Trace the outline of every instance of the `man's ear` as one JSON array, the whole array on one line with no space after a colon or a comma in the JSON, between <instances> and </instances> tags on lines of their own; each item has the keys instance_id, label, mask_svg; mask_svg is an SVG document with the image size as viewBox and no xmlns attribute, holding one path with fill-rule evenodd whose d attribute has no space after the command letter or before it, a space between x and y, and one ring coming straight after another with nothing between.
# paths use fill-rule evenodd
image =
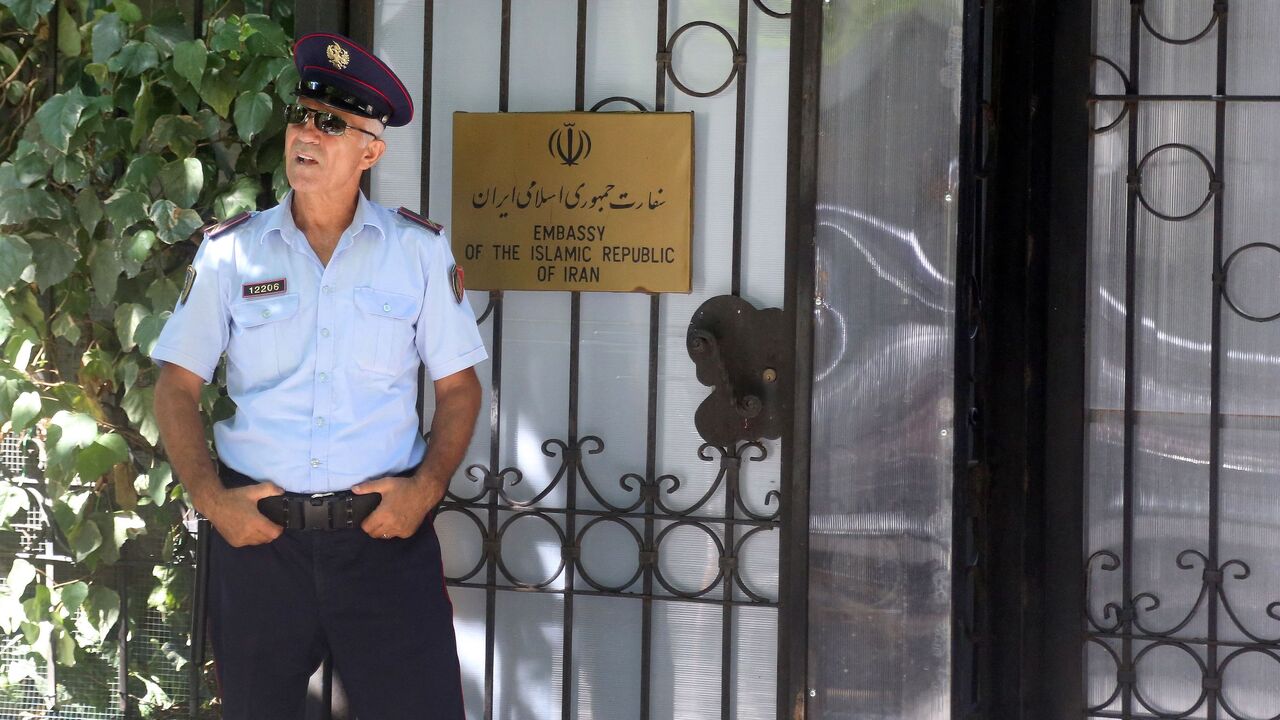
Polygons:
<instances>
[{"instance_id":1,"label":"man's ear","mask_svg":"<svg viewBox=\"0 0 1280 720\"><path fill-rule=\"evenodd\" d=\"M361 170L367 170L375 166L386 150L386 142L380 139L372 139L365 147L360 166Z\"/></svg>"}]
</instances>

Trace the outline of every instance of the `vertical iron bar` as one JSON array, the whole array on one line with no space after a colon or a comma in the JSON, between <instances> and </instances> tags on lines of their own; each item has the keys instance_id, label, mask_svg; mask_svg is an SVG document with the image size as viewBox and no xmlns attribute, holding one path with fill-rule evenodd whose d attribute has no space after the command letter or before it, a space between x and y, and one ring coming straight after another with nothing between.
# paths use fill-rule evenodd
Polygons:
<instances>
[{"instance_id":1,"label":"vertical iron bar","mask_svg":"<svg viewBox=\"0 0 1280 720\"><path fill-rule=\"evenodd\" d=\"M204 663L205 635L208 604L207 600L210 568L210 541L211 523L202 517L197 520L196 554L191 642L191 657L188 676L190 704L190 717L194 720L199 717L201 689L201 677Z\"/></svg>"},{"instance_id":2,"label":"vertical iron bar","mask_svg":"<svg viewBox=\"0 0 1280 720\"><path fill-rule=\"evenodd\" d=\"M783 501L780 518L779 575L777 718L803 719L807 710L809 523L809 474L812 409L813 328L818 134L819 123L818 102L821 64L822 6L816 3L793 3L791 16L787 166L787 192L784 315L792 327L793 347L791 366L784 375L792 384L788 396L793 404L788 423L783 429L780 485Z\"/></svg>"},{"instance_id":3,"label":"vertical iron bar","mask_svg":"<svg viewBox=\"0 0 1280 720\"><path fill-rule=\"evenodd\" d=\"M433 49L434 17L434 0L426 0L424 12L423 46L424 50L423 65L423 81L421 103L421 143L422 149L420 161L420 196L419 203L420 213L425 217L429 217L430 211L431 157L432 113Z\"/></svg>"},{"instance_id":4,"label":"vertical iron bar","mask_svg":"<svg viewBox=\"0 0 1280 720\"><path fill-rule=\"evenodd\" d=\"M578 424L581 332L581 292L573 291L571 295L568 425L567 443L569 448L565 509L565 531L566 541L564 611L563 620L561 720L570 720L575 715L573 702L575 675L573 665L573 652L576 564L579 552L576 528L576 490L582 462ZM577 7L575 75L575 111L585 110L585 66L587 15L587 0L579 0Z\"/></svg>"},{"instance_id":5,"label":"vertical iron bar","mask_svg":"<svg viewBox=\"0 0 1280 720\"><path fill-rule=\"evenodd\" d=\"M118 649L117 668L117 680L118 684L117 699L117 704L122 717L128 719L133 715L128 690L129 664L128 655L129 623L128 610L129 606L128 601L129 590L128 567L123 564L118 564L116 569L120 607L119 621L117 628L117 645Z\"/></svg>"},{"instance_id":6,"label":"vertical iron bar","mask_svg":"<svg viewBox=\"0 0 1280 720\"><path fill-rule=\"evenodd\" d=\"M656 510L656 498L658 493L656 448L657 440L658 371L662 296L655 293L650 296L648 376L647 381L647 407L646 480L651 491L645 500L644 547L651 561L644 565L642 610L640 720L651 720L651 696L654 573L657 560L655 548L655 524L653 515ZM657 0L656 54L663 52L667 43L667 0ZM656 63L654 108L657 113L665 110L666 74L664 65L660 62Z\"/></svg>"},{"instance_id":7,"label":"vertical iron bar","mask_svg":"<svg viewBox=\"0 0 1280 720\"><path fill-rule=\"evenodd\" d=\"M1133 564L1136 432L1136 394L1137 384L1136 361L1137 300L1136 291L1138 160L1138 107L1133 105L1128 118L1128 184L1126 218L1124 428L1122 578L1122 672L1132 671L1133 658L1134 606L1133 597ZM1130 5L1129 77L1132 83L1131 93L1140 93L1140 48L1142 3L1135 2ZM1126 681L1123 685L1121 713L1127 718L1133 713L1133 685Z\"/></svg>"},{"instance_id":8,"label":"vertical iron bar","mask_svg":"<svg viewBox=\"0 0 1280 720\"><path fill-rule=\"evenodd\" d=\"M1213 296L1211 312L1211 333L1209 473L1209 533L1207 570L1219 571L1221 441L1222 419L1221 404L1222 326L1223 282L1222 269L1224 237L1224 196L1225 124L1226 102L1217 102L1215 106L1214 180L1217 184L1213 202ZM1222 0L1217 22L1216 92L1221 96L1227 93L1227 66L1229 1ZM1218 624L1220 583L1209 592L1207 627L1208 639L1206 660L1209 674L1218 678ZM1207 691L1207 720L1218 720L1219 691L1211 689Z\"/></svg>"},{"instance_id":9,"label":"vertical iron bar","mask_svg":"<svg viewBox=\"0 0 1280 720\"><path fill-rule=\"evenodd\" d=\"M742 457L741 448L730 446L723 449L726 458L733 454L733 460L726 475L724 522L725 549L721 560L724 588L722 601L721 704L721 720L732 720L732 690L731 675L733 646L732 637L735 562L736 503L739 487Z\"/></svg>"},{"instance_id":10,"label":"vertical iron bar","mask_svg":"<svg viewBox=\"0 0 1280 720\"><path fill-rule=\"evenodd\" d=\"M486 609L486 639L484 697L484 720L492 720L494 712L494 668L496 617L498 542L498 491L494 489L489 492L488 503ZM489 293L492 310L492 345L490 419L490 473L500 473L501 411L500 399L502 362L503 291L494 290ZM499 112L507 112L509 98L511 13L511 0L502 0L501 8L499 100Z\"/></svg>"},{"instance_id":11,"label":"vertical iron bar","mask_svg":"<svg viewBox=\"0 0 1280 720\"><path fill-rule=\"evenodd\" d=\"M733 240L732 261L732 282L731 293L735 296L741 296L744 164L745 160L745 125L747 84L745 78L747 67L748 12L750 0L739 0L739 10L737 44L738 56L734 58L736 74L735 162L734 179Z\"/></svg>"},{"instance_id":12,"label":"vertical iron bar","mask_svg":"<svg viewBox=\"0 0 1280 720\"><path fill-rule=\"evenodd\" d=\"M423 217L429 217L430 211L431 136L432 126L431 104L432 92L433 22L434 0L426 0L424 10L423 49L423 79L420 116L420 138L422 149L420 159L419 212ZM428 386L428 377L425 365L420 365L418 371L418 386L417 409L419 420L419 432L423 433L429 430L425 417L425 391Z\"/></svg>"},{"instance_id":13,"label":"vertical iron bar","mask_svg":"<svg viewBox=\"0 0 1280 720\"><path fill-rule=\"evenodd\" d=\"M194 0L192 13L193 31L193 37L200 40L203 36L204 12L204 4L203 0Z\"/></svg>"}]
</instances>

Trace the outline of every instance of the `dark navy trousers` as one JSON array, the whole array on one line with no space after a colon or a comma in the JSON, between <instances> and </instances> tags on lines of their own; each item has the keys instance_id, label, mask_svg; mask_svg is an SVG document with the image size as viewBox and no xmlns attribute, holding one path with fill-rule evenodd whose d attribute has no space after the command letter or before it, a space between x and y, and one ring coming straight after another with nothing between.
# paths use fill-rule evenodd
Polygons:
<instances>
[{"instance_id":1,"label":"dark navy trousers","mask_svg":"<svg viewBox=\"0 0 1280 720\"><path fill-rule=\"evenodd\" d=\"M308 680L326 656L331 656L357 720L395 720L415 718L462 720L464 712L451 606L444 582L438 539L430 515L411 539L372 539L359 528L329 531L286 530L278 539L265 545L233 548L214 530L211 539L209 589L210 634L226 720L291 720L303 717ZM223 469L223 483L232 487L253 481Z\"/></svg>"}]
</instances>

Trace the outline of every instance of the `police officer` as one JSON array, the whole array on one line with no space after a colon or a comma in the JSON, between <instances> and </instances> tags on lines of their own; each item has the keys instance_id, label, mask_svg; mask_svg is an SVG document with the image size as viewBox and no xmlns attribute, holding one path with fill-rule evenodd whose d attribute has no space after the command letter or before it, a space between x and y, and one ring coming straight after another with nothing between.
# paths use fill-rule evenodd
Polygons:
<instances>
[{"instance_id":1,"label":"police officer","mask_svg":"<svg viewBox=\"0 0 1280 720\"><path fill-rule=\"evenodd\" d=\"M172 465L196 506L214 527L210 548L209 626L226 718L301 718L308 679L326 655L331 656L359 719L463 717L457 650L432 516L470 440L482 393L472 367L487 357L442 228L406 210L392 212L367 200L359 190L360 177L386 152L383 131L410 122L414 106L402 83L383 62L345 36L315 33L299 40L293 49L300 79L296 103L286 108L285 162L291 190L275 209L240 216L206 229L178 302L151 355L161 368L154 398L161 436ZM237 407L234 416L213 426L218 464L210 460L200 410L201 392L225 352L227 391ZM434 382L435 408L429 446L421 436L416 408L420 362Z\"/></svg>"}]
</instances>

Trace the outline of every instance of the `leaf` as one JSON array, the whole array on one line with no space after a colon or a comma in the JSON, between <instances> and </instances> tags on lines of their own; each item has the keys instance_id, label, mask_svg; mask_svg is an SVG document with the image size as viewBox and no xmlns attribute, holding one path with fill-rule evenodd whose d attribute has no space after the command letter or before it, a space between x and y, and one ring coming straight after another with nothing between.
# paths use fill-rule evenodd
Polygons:
<instances>
[{"instance_id":1,"label":"leaf","mask_svg":"<svg viewBox=\"0 0 1280 720\"><path fill-rule=\"evenodd\" d=\"M162 157L148 154L135 157L129 164L119 184L122 187L146 192L165 163Z\"/></svg>"},{"instance_id":2,"label":"leaf","mask_svg":"<svg viewBox=\"0 0 1280 720\"><path fill-rule=\"evenodd\" d=\"M88 595L82 604L82 613L76 617L76 630L91 644L98 644L106 639L119 618L120 602L118 594L104 584L94 583L90 588Z\"/></svg>"},{"instance_id":3,"label":"leaf","mask_svg":"<svg viewBox=\"0 0 1280 720\"><path fill-rule=\"evenodd\" d=\"M7 67L11 69L16 67L19 63L19 59L12 49L6 44L0 43L0 67Z\"/></svg>"},{"instance_id":4,"label":"leaf","mask_svg":"<svg viewBox=\"0 0 1280 720\"><path fill-rule=\"evenodd\" d=\"M79 250L73 242L69 242L55 236L41 234L39 237L31 235L31 247L34 255L35 271L34 283L42 289L51 287L65 280L75 268L80 256Z\"/></svg>"},{"instance_id":5,"label":"leaf","mask_svg":"<svg viewBox=\"0 0 1280 720\"><path fill-rule=\"evenodd\" d=\"M135 99L129 137L130 147L137 147L140 141L145 137L152 123L154 110L154 96L151 89L151 83L143 82Z\"/></svg>"},{"instance_id":6,"label":"leaf","mask_svg":"<svg viewBox=\"0 0 1280 720\"><path fill-rule=\"evenodd\" d=\"M149 23L144 32L144 39L158 49L163 57L168 57L173 54L177 45L192 38L191 31L180 12L175 8L153 9L147 17Z\"/></svg>"},{"instance_id":7,"label":"leaf","mask_svg":"<svg viewBox=\"0 0 1280 720\"><path fill-rule=\"evenodd\" d=\"M91 239L96 228L103 216L102 202L95 191L87 189L78 193L74 205L81 224Z\"/></svg>"},{"instance_id":8,"label":"leaf","mask_svg":"<svg viewBox=\"0 0 1280 720\"><path fill-rule=\"evenodd\" d=\"M260 190L257 182L251 178L243 177L236 180L230 188L215 199L214 208L215 216L220 220L224 220L242 212L257 209L257 196Z\"/></svg>"},{"instance_id":9,"label":"leaf","mask_svg":"<svg viewBox=\"0 0 1280 720\"><path fill-rule=\"evenodd\" d=\"M0 193L0 225L16 225L25 223L35 219L57 219L60 215L60 210L52 194L44 188L36 187L10 190Z\"/></svg>"},{"instance_id":10,"label":"leaf","mask_svg":"<svg viewBox=\"0 0 1280 720\"><path fill-rule=\"evenodd\" d=\"M127 238L122 240L121 248L121 260L126 277L131 279L137 276L156 241L156 233L150 230L142 230Z\"/></svg>"},{"instance_id":11,"label":"leaf","mask_svg":"<svg viewBox=\"0 0 1280 720\"><path fill-rule=\"evenodd\" d=\"M10 415L12 426L12 431L16 432L26 429L39 414L42 406L40 395L32 390L21 394L15 401Z\"/></svg>"},{"instance_id":12,"label":"leaf","mask_svg":"<svg viewBox=\"0 0 1280 720\"><path fill-rule=\"evenodd\" d=\"M51 146L64 153L67 151L70 138L78 126L81 114L87 103L85 97L78 88L74 88L68 93L55 95L44 102L33 116L39 126L42 138Z\"/></svg>"},{"instance_id":13,"label":"leaf","mask_svg":"<svg viewBox=\"0 0 1280 720\"><path fill-rule=\"evenodd\" d=\"M9 521L19 513L29 509L30 494L20 487L8 483L0 484L0 523L5 523Z\"/></svg>"},{"instance_id":14,"label":"leaf","mask_svg":"<svg viewBox=\"0 0 1280 720\"><path fill-rule=\"evenodd\" d=\"M159 238L168 245L187 239L203 224L198 214L189 209L180 209L171 200L158 200L152 204L149 216L156 225Z\"/></svg>"},{"instance_id":15,"label":"leaf","mask_svg":"<svg viewBox=\"0 0 1280 720\"><path fill-rule=\"evenodd\" d=\"M93 291L100 305L104 307L112 307L120 274L122 270L118 252L113 244L103 244L95 245L89 263Z\"/></svg>"},{"instance_id":16,"label":"leaf","mask_svg":"<svg viewBox=\"0 0 1280 720\"><path fill-rule=\"evenodd\" d=\"M92 27L91 49L93 63L105 63L123 47L127 31L119 16L115 13L106 13Z\"/></svg>"},{"instance_id":17,"label":"leaf","mask_svg":"<svg viewBox=\"0 0 1280 720\"><path fill-rule=\"evenodd\" d=\"M241 94L236 101L234 116L237 131L243 141L248 142L262 130L271 114L272 106L272 98L264 92L246 93Z\"/></svg>"},{"instance_id":18,"label":"leaf","mask_svg":"<svg viewBox=\"0 0 1280 720\"><path fill-rule=\"evenodd\" d=\"M69 57L78 57L82 49L82 39L79 27L75 20L66 9L65 5L60 5L58 9L58 29L57 46L60 53Z\"/></svg>"},{"instance_id":19,"label":"leaf","mask_svg":"<svg viewBox=\"0 0 1280 720\"><path fill-rule=\"evenodd\" d=\"M221 70L216 70L209 68L202 79L200 90L201 98L211 106L220 117L227 118L232 102L236 96L236 83L233 71L229 68Z\"/></svg>"},{"instance_id":20,"label":"leaf","mask_svg":"<svg viewBox=\"0 0 1280 720\"><path fill-rule=\"evenodd\" d=\"M203 187L204 179L203 167L198 159L190 157L170 162L161 170L159 176L163 195L180 207L188 208L194 206Z\"/></svg>"},{"instance_id":21,"label":"leaf","mask_svg":"<svg viewBox=\"0 0 1280 720\"><path fill-rule=\"evenodd\" d=\"M212 26L208 29L212 37L210 48L213 52L224 53L237 51L240 47L240 28L238 24L221 18L215 30Z\"/></svg>"},{"instance_id":22,"label":"leaf","mask_svg":"<svg viewBox=\"0 0 1280 720\"><path fill-rule=\"evenodd\" d=\"M63 603L66 616L74 616L80 609L89 592L89 585L82 581L77 581L62 587L57 592L57 601Z\"/></svg>"},{"instance_id":23,"label":"leaf","mask_svg":"<svg viewBox=\"0 0 1280 720\"><path fill-rule=\"evenodd\" d=\"M68 313L59 313L53 318L51 329L53 334L58 337L61 337L73 345L77 344L81 336L81 331L74 316Z\"/></svg>"},{"instance_id":24,"label":"leaf","mask_svg":"<svg viewBox=\"0 0 1280 720\"><path fill-rule=\"evenodd\" d=\"M121 350L126 351L132 350L136 344L135 335L137 327L146 316L150 314L146 308L138 304L132 303L123 303L118 306L114 313L114 322Z\"/></svg>"},{"instance_id":25,"label":"leaf","mask_svg":"<svg viewBox=\"0 0 1280 720\"><path fill-rule=\"evenodd\" d=\"M207 63L207 51L202 40L191 40L177 44L174 48L173 67L178 74L184 78L198 91L201 86Z\"/></svg>"},{"instance_id":26,"label":"leaf","mask_svg":"<svg viewBox=\"0 0 1280 720\"><path fill-rule=\"evenodd\" d=\"M76 663L75 651L77 646L71 634L60 623L53 623L52 628L51 639L57 664L66 667L74 667Z\"/></svg>"},{"instance_id":27,"label":"leaf","mask_svg":"<svg viewBox=\"0 0 1280 720\"><path fill-rule=\"evenodd\" d=\"M297 70L294 64L290 62L285 64L278 75L275 80L275 90L278 98L284 103L292 102L295 98L295 93L299 78Z\"/></svg>"},{"instance_id":28,"label":"leaf","mask_svg":"<svg viewBox=\"0 0 1280 720\"><path fill-rule=\"evenodd\" d=\"M121 406L125 411L132 425L153 445L159 440L158 427L153 408L154 394L154 387L141 388L136 386L127 387Z\"/></svg>"},{"instance_id":29,"label":"leaf","mask_svg":"<svg viewBox=\"0 0 1280 720\"><path fill-rule=\"evenodd\" d=\"M46 14L52 9L54 0L4 0L1 4L9 7L20 26L28 30L35 30L41 17Z\"/></svg>"},{"instance_id":30,"label":"leaf","mask_svg":"<svg viewBox=\"0 0 1280 720\"><path fill-rule=\"evenodd\" d=\"M50 164L41 153L31 152L16 160L13 165L16 181L23 186L28 186L45 178L50 168Z\"/></svg>"},{"instance_id":31,"label":"leaf","mask_svg":"<svg viewBox=\"0 0 1280 720\"><path fill-rule=\"evenodd\" d=\"M106 86L109 72L105 64L99 63L90 63L83 68L84 72L95 80L99 86Z\"/></svg>"},{"instance_id":32,"label":"leaf","mask_svg":"<svg viewBox=\"0 0 1280 720\"><path fill-rule=\"evenodd\" d=\"M36 567L26 560L19 558L15 558L6 578L6 593L15 597L21 596L31 582L37 577Z\"/></svg>"},{"instance_id":33,"label":"leaf","mask_svg":"<svg viewBox=\"0 0 1280 720\"><path fill-rule=\"evenodd\" d=\"M150 44L137 41L129 41L119 52L107 62L108 69L115 72L119 72L128 77L133 77L158 66L159 60L156 48Z\"/></svg>"},{"instance_id":34,"label":"leaf","mask_svg":"<svg viewBox=\"0 0 1280 720\"><path fill-rule=\"evenodd\" d=\"M129 24L134 24L140 22L142 18L142 13L138 6L128 0L113 0L113 5L123 21Z\"/></svg>"},{"instance_id":35,"label":"leaf","mask_svg":"<svg viewBox=\"0 0 1280 720\"><path fill-rule=\"evenodd\" d=\"M105 202L105 209L106 215L116 232L123 232L131 226L146 217L146 204L149 198L144 193L130 190L119 189Z\"/></svg>"},{"instance_id":36,"label":"leaf","mask_svg":"<svg viewBox=\"0 0 1280 720\"><path fill-rule=\"evenodd\" d=\"M103 542L103 536L98 526L93 521L85 521L77 525L66 535L74 557L78 561L82 561L101 546Z\"/></svg>"},{"instance_id":37,"label":"leaf","mask_svg":"<svg viewBox=\"0 0 1280 720\"><path fill-rule=\"evenodd\" d=\"M255 57L240 75L239 88L241 92L256 92L264 90L269 83L280 73L282 66L290 62L283 58L261 57Z\"/></svg>"},{"instance_id":38,"label":"leaf","mask_svg":"<svg viewBox=\"0 0 1280 720\"><path fill-rule=\"evenodd\" d=\"M13 326L13 318L6 304L0 303L0 342L5 342L8 338Z\"/></svg>"},{"instance_id":39,"label":"leaf","mask_svg":"<svg viewBox=\"0 0 1280 720\"><path fill-rule=\"evenodd\" d=\"M206 138L206 133L199 123L190 116L180 115L167 115L157 120L150 136L149 143L159 147L168 147L176 156L185 157L193 154L197 142Z\"/></svg>"},{"instance_id":40,"label":"leaf","mask_svg":"<svg viewBox=\"0 0 1280 720\"><path fill-rule=\"evenodd\" d=\"M19 280L26 269L32 263L32 251L30 246L22 237L15 235L0 235L0 292L6 292Z\"/></svg>"},{"instance_id":41,"label":"leaf","mask_svg":"<svg viewBox=\"0 0 1280 720\"><path fill-rule=\"evenodd\" d=\"M149 357L158 339L165 323L165 317L158 314L152 314L143 319L135 332L135 338L139 351ZM167 304L168 307L172 307L177 298Z\"/></svg>"},{"instance_id":42,"label":"leaf","mask_svg":"<svg viewBox=\"0 0 1280 720\"><path fill-rule=\"evenodd\" d=\"M98 435L97 423L92 417L85 413L62 410L54 414L50 421L51 427L56 427L60 432L58 437L51 447L53 454L65 457L68 453L76 449L84 448L93 443Z\"/></svg>"},{"instance_id":43,"label":"leaf","mask_svg":"<svg viewBox=\"0 0 1280 720\"><path fill-rule=\"evenodd\" d=\"M104 475L115 465L129 460L130 454L127 444L122 436L114 433L108 433L100 436L91 444L83 449L76 458L76 469L82 480L91 482Z\"/></svg>"},{"instance_id":44,"label":"leaf","mask_svg":"<svg viewBox=\"0 0 1280 720\"><path fill-rule=\"evenodd\" d=\"M168 498L167 490L173 479L170 465L166 462L161 461L154 467L150 469L145 477L147 483L144 493L155 506L162 506Z\"/></svg>"}]
</instances>

